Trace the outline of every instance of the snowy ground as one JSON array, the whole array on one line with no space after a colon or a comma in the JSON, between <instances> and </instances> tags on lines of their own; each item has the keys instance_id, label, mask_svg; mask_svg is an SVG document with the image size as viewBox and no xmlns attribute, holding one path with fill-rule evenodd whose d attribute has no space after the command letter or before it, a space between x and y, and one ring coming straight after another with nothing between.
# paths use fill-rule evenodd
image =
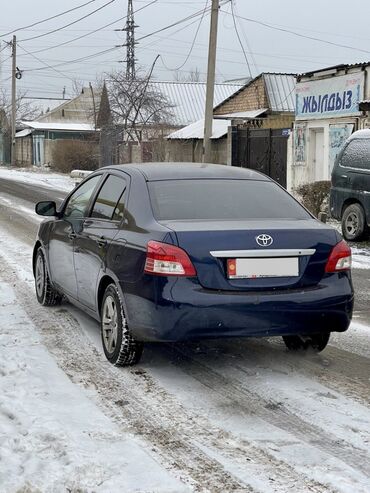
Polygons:
<instances>
[{"instance_id":1,"label":"snowy ground","mask_svg":"<svg viewBox=\"0 0 370 493\"><path fill-rule=\"evenodd\" d=\"M0 166L0 179L3 178L25 183L32 185L36 185L67 192L71 191L75 185L75 180L64 174L47 171L43 168L34 167L30 168L20 168L12 169L8 167Z\"/></svg>"},{"instance_id":2,"label":"snowy ground","mask_svg":"<svg viewBox=\"0 0 370 493\"><path fill-rule=\"evenodd\" d=\"M219 492L323 492L366 493L370 492L370 325L356 316L348 333L334 335L330 345L322 354L301 356L287 353L280 340L238 340L170 345L148 345L141 364L134 368L118 369L109 364L102 355L98 324L67 303L52 309L42 308L35 300L31 267L32 239L39 220L32 212L32 203L0 194L0 493L69 492L180 492L184 491ZM355 251L355 260L369 268L368 249ZM27 215L28 222L18 222L18 215Z\"/></svg>"}]
</instances>

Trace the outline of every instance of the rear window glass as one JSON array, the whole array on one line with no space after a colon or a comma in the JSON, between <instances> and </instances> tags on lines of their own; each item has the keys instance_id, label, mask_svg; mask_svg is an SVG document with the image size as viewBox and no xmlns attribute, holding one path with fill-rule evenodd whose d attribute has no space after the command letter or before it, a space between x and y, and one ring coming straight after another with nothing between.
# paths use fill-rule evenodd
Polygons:
<instances>
[{"instance_id":1,"label":"rear window glass","mask_svg":"<svg viewBox=\"0 0 370 493\"><path fill-rule=\"evenodd\" d=\"M353 139L348 145L344 151L341 160L341 166L362 169L366 169L370 170L370 139Z\"/></svg>"},{"instance_id":2,"label":"rear window glass","mask_svg":"<svg viewBox=\"0 0 370 493\"><path fill-rule=\"evenodd\" d=\"M273 218L306 219L311 217L292 197L273 182L245 180L169 180L169 181L148 182L151 201L155 217L159 220L211 220L260 219Z\"/></svg>"}]
</instances>

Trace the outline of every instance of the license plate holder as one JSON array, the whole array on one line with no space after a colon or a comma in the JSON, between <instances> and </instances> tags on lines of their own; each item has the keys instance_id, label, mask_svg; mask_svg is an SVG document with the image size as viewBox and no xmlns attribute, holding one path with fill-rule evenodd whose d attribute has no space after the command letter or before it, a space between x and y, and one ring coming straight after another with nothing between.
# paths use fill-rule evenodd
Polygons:
<instances>
[{"instance_id":1,"label":"license plate holder","mask_svg":"<svg viewBox=\"0 0 370 493\"><path fill-rule=\"evenodd\" d=\"M298 257L276 257L272 258L264 257L262 258L245 258L227 259L227 275L229 279L254 279L265 278L288 277L299 277L299 261Z\"/></svg>"}]
</instances>

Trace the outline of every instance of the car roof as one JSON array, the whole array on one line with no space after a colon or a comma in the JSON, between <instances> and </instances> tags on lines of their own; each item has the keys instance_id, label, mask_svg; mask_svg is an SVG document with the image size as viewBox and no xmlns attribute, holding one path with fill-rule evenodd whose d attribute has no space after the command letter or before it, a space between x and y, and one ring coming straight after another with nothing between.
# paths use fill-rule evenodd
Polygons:
<instances>
[{"instance_id":1,"label":"car roof","mask_svg":"<svg viewBox=\"0 0 370 493\"><path fill-rule=\"evenodd\" d=\"M155 181L177 179L195 179L199 178L208 179L242 179L247 180L270 181L270 178L256 171L246 168L242 168L217 164L183 163L163 162L161 163L129 164L109 166L105 168L120 170L128 172L139 172L144 176L147 181Z\"/></svg>"}]
</instances>

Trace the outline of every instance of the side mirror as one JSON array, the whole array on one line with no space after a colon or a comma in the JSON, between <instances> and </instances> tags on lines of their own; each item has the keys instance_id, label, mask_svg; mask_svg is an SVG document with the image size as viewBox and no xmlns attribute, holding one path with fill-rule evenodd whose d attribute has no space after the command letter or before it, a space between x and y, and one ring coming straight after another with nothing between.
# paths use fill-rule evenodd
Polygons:
<instances>
[{"instance_id":1,"label":"side mirror","mask_svg":"<svg viewBox=\"0 0 370 493\"><path fill-rule=\"evenodd\" d=\"M38 202L35 207L35 211L38 215L51 217L53 216L57 216L56 203L53 201L41 201L43 202Z\"/></svg>"}]
</instances>

